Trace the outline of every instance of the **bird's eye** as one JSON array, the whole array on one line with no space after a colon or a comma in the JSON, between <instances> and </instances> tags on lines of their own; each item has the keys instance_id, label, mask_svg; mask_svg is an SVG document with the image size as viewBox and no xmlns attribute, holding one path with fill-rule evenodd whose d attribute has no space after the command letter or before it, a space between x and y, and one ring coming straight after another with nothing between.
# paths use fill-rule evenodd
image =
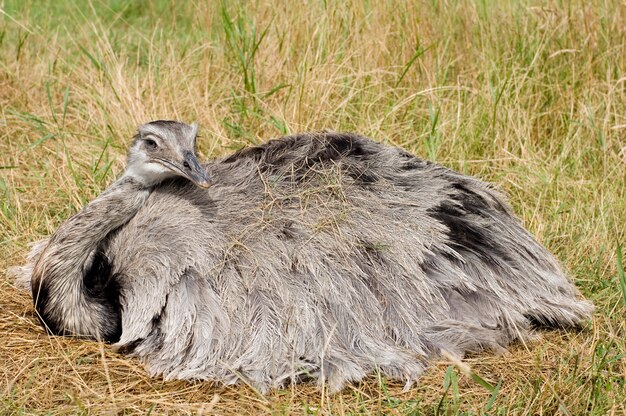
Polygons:
<instances>
[{"instance_id":1,"label":"bird's eye","mask_svg":"<svg viewBox=\"0 0 626 416\"><path fill-rule=\"evenodd\" d=\"M154 140L150 139L146 139L145 142L147 147L151 149L155 149L157 146L157 144Z\"/></svg>"},{"instance_id":2,"label":"bird's eye","mask_svg":"<svg viewBox=\"0 0 626 416\"><path fill-rule=\"evenodd\" d=\"M189 163L185 161L184 163L183 161L183 165L186 169L190 169L190 167Z\"/></svg>"}]
</instances>

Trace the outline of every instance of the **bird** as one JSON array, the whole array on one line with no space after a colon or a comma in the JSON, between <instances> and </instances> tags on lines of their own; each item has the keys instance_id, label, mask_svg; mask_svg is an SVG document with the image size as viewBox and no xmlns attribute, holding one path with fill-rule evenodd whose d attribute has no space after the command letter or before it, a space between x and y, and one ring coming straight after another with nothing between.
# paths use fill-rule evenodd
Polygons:
<instances>
[{"instance_id":1,"label":"bird","mask_svg":"<svg viewBox=\"0 0 626 416\"><path fill-rule=\"evenodd\" d=\"M151 376L185 380L209 380L229 385L244 382L264 393L291 383L314 382L335 392L377 371L410 387L433 361L444 354L462 359L466 354L486 350L501 352L513 343L535 339L538 327L577 328L592 317L594 305L582 297L555 257L524 228L503 194L492 185L357 134L325 131L282 137L200 164L195 150L198 125L160 119L140 126L130 148L124 175L32 249L25 265L12 270L18 282L31 287L34 307L49 333L107 341L116 351L140 359Z\"/></svg>"}]
</instances>

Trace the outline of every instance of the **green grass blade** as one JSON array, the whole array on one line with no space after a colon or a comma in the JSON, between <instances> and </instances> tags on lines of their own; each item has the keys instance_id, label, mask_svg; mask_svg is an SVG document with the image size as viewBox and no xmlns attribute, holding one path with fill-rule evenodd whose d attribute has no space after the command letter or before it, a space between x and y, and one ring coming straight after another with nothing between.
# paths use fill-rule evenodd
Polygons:
<instances>
[{"instance_id":1,"label":"green grass blade","mask_svg":"<svg viewBox=\"0 0 626 416\"><path fill-rule=\"evenodd\" d=\"M66 86L63 99L63 107L62 120L61 127L64 128L65 126L65 121L67 113L69 102L69 82Z\"/></svg>"},{"instance_id":2,"label":"green grass blade","mask_svg":"<svg viewBox=\"0 0 626 416\"><path fill-rule=\"evenodd\" d=\"M418 46L414 54L404 66L403 70L392 88L397 88L404 78L417 59L430 49L431 49L433 45L429 45L429 46L425 48L421 48L421 46Z\"/></svg>"},{"instance_id":3,"label":"green grass blade","mask_svg":"<svg viewBox=\"0 0 626 416\"><path fill-rule=\"evenodd\" d=\"M621 245L618 244L616 251L617 269L617 275L619 282L622 294L622 299L626 308L626 280L623 263L623 255Z\"/></svg>"}]
</instances>

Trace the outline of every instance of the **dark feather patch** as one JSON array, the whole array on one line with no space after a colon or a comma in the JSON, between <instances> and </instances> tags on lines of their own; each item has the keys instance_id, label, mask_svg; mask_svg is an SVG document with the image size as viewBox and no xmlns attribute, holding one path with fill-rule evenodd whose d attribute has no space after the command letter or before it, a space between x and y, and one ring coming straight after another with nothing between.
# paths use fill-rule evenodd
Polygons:
<instances>
[{"instance_id":1,"label":"dark feather patch","mask_svg":"<svg viewBox=\"0 0 626 416\"><path fill-rule=\"evenodd\" d=\"M97 304L106 309L101 328L103 339L108 342L115 343L120 339L122 330L121 326L120 295L119 276L112 273L112 265L102 249L98 249L95 254L91 266L84 272L83 279L83 287L86 295L90 302Z\"/></svg>"},{"instance_id":2,"label":"dark feather patch","mask_svg":"<svg viewBox=\"0 0 626 416\"><path fill-rule=\"evenodd\" d=\"M308 134L288 137L277 140L270 141L262 145L244 149L225 159L224 162L229 163L246 160L253 160L257 165L260 172L271 174L273 170L282 169L287 165L293 166L294 177L300 180L308 177L306 172L319 167L330 166L334 163L339 165L345 173L353 179L355 184L365 186L376 182L379 178L371 171L363 167L362 163L369 158L375 157L376 148L368 148L366 139L358 135L346 133L321 133L319 134Z\"/></svg>"},{"instance_id":3,"label":"dark feather patch","mask_svg":"<svg viewBox=\"0 0 626 416\"><path fill-rule=\"evenodd\" d=\"M507 254L505 248L499 245L493 237L493 233L498 231L492 229L493 223L492 218L496 210L477 194L468 189L464 184L456 182L452 186L457 192L451 196L450 200L443 202L438 206L428 210L429 215L444 225L448 228L449 246L460 254L467 253L472 253L488 265L495 268L502 266L502 262L510 262L511 258ZM489 227L483 223L488 218Z\"/></svg>"},{"instance_id":4,"label":"dark feather patch","mask_svg":"<svg viewBox=\"0 0 626 416\"><path fill-rule=\"evenodd\" d=\"M450 243L454 248L463 251L471 251L480 254L492 245L488 237L481 228L479 228L466 217L471 213L450 202L445 202L434 209L429 210L429 214L435 219L447 226Z\"/></svg>"}]
</instances>

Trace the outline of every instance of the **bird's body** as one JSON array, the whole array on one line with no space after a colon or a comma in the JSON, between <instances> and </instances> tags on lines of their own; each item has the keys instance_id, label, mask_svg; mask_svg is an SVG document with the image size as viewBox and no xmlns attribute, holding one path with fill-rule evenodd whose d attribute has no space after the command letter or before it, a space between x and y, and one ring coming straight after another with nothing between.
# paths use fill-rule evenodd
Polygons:
<instances>
[{"instance_id":1,"label":"bird's body","mask_svg":"<svg viewBox=\"0 0 626 416\"><path fill-rule=\"evenodd\" d=\"M215 380L230 384L242 378L263 391L305 378L317 378L335 390L378 369L385 375L413 382L441 350L460 356L469 351L502 349L514 341L531 338L533 325L573 327L590 317L593 307L589 302L577 299L577 292L552 256L520 224L501 195L483 182L354 134L320 133L287 137L205 164L206 171L213 179L213 187L204 190L183 179L171 179L151 188L133 215L101 239L84 275L105 270L108 277L93 287L114 291L120 329L107 338L122 351L139 357L153 374L162 374L167 378ZM32 253L34 264L47 245L43 244ZM94 201L106 204L106 193ZM28 279L32 266L22 269Z\"/></svg>"}]
</instances>

